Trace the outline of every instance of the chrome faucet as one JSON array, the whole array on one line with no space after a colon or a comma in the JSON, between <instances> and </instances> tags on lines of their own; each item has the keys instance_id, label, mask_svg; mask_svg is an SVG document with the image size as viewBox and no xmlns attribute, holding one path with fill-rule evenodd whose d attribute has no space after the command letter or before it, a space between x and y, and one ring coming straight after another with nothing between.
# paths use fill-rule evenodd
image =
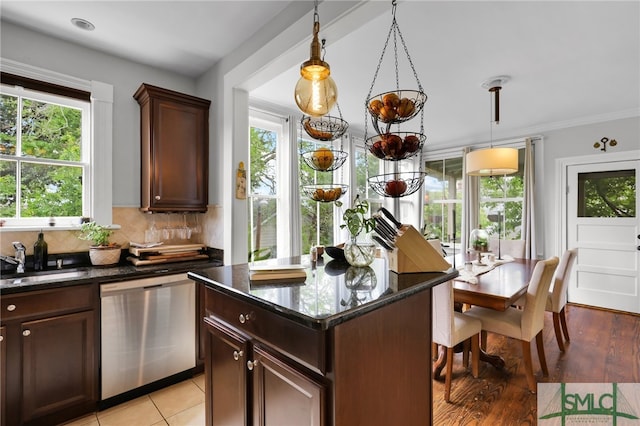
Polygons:
<instances>
[{"instance_id":1,"label":"chrome faucet","mask_svg":"<svg viewBox=\"0 0 640 426\"><path fill-rule=\"evenodd\" d=\"M17 269L16 272L19 273L24 273L25 271L24 267L25 263L25 259L26 247L20 242L14 242L12 243L16 251L15 254L15 259L18 263Z\"/></svg>"}]
</instances>

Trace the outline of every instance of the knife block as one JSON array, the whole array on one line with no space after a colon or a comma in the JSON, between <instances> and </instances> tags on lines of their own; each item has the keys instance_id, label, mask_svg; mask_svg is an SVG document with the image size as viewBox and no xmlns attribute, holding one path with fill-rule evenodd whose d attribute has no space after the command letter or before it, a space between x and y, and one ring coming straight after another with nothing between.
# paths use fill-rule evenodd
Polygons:
<instances>
[{"instance_id":1,"label":"knife block","mask_svg":"<svg viewBox=\"0 0 640 426\"><path fill-rule=\"evenodd\" d=\"M396 273L439 272L446 271L452 267L437 250L411 225L403 225L395 241L396 248L392 251L388 252L389 268Z\"/></svg>"}]
</instances>

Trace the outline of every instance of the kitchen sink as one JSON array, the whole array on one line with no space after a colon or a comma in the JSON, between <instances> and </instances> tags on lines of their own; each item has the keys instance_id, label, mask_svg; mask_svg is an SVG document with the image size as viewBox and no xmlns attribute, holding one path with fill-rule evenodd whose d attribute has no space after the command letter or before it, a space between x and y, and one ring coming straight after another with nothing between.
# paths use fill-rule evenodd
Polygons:
<instances>
[{"instance_id":1,"label":"kitchen sink","mask_svg":"<svg viewBox=\"0 0 640 426\"><path fill-rule=\"evenodd\" d=\"M88 275L88 271L84 270L79 271L54 272L35 275L29 275L0 279L0 286L20 284L28 284L46 282L64 281L64 280L81 278Z\"/></svg>"}]
</instances>

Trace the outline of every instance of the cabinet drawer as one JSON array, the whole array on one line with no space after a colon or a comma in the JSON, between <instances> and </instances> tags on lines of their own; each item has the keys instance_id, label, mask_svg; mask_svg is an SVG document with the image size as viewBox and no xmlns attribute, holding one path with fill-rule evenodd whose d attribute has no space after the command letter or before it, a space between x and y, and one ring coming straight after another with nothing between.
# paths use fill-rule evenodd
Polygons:
<instances>
[{"instance_id":1,"label":"cabinet drawer","mask_svg":"<svg viewBox=\"0 0 640 426\"><path fill-rule=\"evenodd\" d=\"M205 296L206 316L212 315L224 321L233 327L258 339L304 365L323 374L326 373L326 335L324 331L311 329L267 310L208 287L207 286Z\"/></svg>"},{"instance_id":2,"label":"cabinet drawer","mask_svg":"<svg viewBox=\"0 0 640 426\"><path fill-rule=\"evenodd\" d=\"M81 285L68 287L61 289L43 290L3 296L0 301L2 322L36 316L45 316L93 308L94 295L97 295L97 287L90 285Z\"/></svg>"}]
</instances>

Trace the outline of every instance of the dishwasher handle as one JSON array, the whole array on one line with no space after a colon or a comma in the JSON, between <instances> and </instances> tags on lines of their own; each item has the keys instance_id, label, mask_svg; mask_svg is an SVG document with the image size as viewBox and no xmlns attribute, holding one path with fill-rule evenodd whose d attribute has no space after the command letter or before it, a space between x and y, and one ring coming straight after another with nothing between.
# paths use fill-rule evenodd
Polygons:
<instances>
[{"instance_id":1,"label":"dishwasher handle","mask_svg":"<svg viewBox=\"0 0 640 426\"><path fill-rule=\"evenodd\" d=\"M186 273L180 273L182 274L165 275L146 278L122 281L110 283L105 283L100 285L100 292L102 298L112 294L133 291L141 291L174 285L189 284L195 284L194 281L188 278Z\"/></svg>"}]
</instances>

